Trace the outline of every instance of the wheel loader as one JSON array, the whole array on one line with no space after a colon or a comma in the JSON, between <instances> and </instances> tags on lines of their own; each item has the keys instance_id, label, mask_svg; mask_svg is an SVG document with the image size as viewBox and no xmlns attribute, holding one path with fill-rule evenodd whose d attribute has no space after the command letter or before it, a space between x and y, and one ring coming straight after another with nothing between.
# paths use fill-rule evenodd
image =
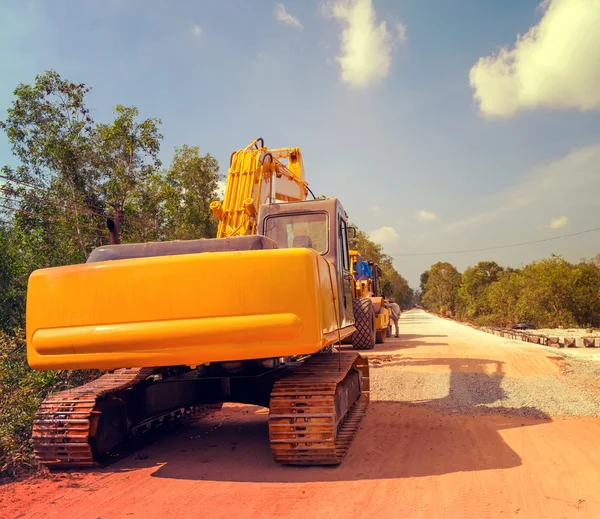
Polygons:
<instances>
[{"instance_id":1,"label":"wheel loader","mask_svg":"<svg viewBox=\"0 0 600 519\"><path fill-rule=\"evenodd\" d=\"M367 312L367 307L371 306L373 315L370 327L357 327L357 332L351 337L350 342L358 349L372 349L375 343L384 343L390 321L390 311L386 308L384 296L380 295L379 280L382 274L381 270L378 265L371 261L364 260L359 252L355 250L349 250L351 260L354 282L354 295L358 305L364 306ZM376 341L370 340L373 335Z\"/></svg>"},{"instance_id":2,"label":"wheel loader","mask_svg":"<svg viewBox=\"0 0 600 519\"><path fill-rule=\"evenodd\" d=\"M260 138L231 156L224 199L210 205L220 224L215 239L110 245L95 249L84 264L36 270L29 278L27 301L27 350L29 366L37 370L70 369L100 369L108 372L88 384L47 396L35 417L32 440L38 462L53 468L83 467L100 464L107 455L130 436L227 401L269 407L269 439L273 457L278 463L298 465L337 465L343 460L369 402L369 368L367 359L353 351L333 350L374 316L372 312L355 312L367 298L356 297L348 247L348 217L339 199L310 200L299 148L268 150Z\"/></svg>"}]
</instances>

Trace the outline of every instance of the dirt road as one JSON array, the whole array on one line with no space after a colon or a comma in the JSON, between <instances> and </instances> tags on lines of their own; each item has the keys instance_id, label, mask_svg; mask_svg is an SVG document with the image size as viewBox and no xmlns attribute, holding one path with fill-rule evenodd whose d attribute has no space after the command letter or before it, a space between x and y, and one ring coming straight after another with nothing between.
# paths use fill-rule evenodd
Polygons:
<instances>
[{"instance_id":1,"label":"dirt road","mask_svg":"<svg viewBox=\"0 0 600 519\"><path fill-rule=\"evenodd\" d=\"M210 419L178 431L147 446L107 468L94 472L65 474L10 484L0 488L0 518L169 518L204 517L219 518L266 517L331 518L336 517L381 518L394 517L477 518L500 517L553 518L600 517L600 407L598 403L597 368L566 359L541 347L509 341L413 310L402 315L401 338L389 341L371 353L372 404L344 463L338 468L299 468L278 466L272 461L267 441L267 410L248 406L229 406Z\"/></svg>"}]
</instances>

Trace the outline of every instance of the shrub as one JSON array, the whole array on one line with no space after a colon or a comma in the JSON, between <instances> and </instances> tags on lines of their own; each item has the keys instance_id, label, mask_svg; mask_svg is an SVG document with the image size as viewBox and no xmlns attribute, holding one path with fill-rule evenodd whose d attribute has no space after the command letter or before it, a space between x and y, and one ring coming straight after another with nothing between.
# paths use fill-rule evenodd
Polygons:
<instances>
[{"instance_id":1,"label":"shrub","mask_svg":"<svg viewBox=\"0 0 600 519\"><path fill-rule=\"evenodd\" d=\"M32 449L31 438L32 423L39 405L48 394L85 383L97 377L100 373L96 371L34 371L27 365L25 335L21 329L13 337L0 332L0 400L3 404L0 408L0 477L14 477L37 468Z\"/></svg>"}]
</instances>

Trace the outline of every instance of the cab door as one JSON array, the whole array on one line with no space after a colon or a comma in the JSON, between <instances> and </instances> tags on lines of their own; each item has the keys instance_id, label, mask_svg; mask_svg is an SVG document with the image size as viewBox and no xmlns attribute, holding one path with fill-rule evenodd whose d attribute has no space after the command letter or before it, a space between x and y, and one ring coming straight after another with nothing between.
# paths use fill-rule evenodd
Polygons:
<instances>
[{"instance_id":1,"label":"cab door","mask_svg":"<svg viewBox=\"0 0 600 519\"><path fill-rule=\"evenodd\" d=\"M339 292L338 297L340 312L341 328L354 324L352 286L352 278L350 270L350 263L348 241L348 226L345 216L338 210L337 217L337 232L338 236L337 251L338 290Z\"/></svg>"}]
</instances>

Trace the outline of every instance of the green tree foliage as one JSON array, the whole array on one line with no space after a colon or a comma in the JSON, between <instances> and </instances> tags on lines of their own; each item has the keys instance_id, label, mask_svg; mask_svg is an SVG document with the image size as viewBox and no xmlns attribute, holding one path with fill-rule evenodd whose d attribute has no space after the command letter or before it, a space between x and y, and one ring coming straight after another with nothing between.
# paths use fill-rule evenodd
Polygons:
<instances>
[{"instance_id":1,"label":"green tree foliage","mask_svg":"<svg viewBox=\"0 0 600 519\"><path fill-rule=\"evenodd\" d=\"M483 314L490 314L490 309L487 297L487 291L490 285L498 280L498 276L502 273L503 269L493 261L485 261L479 262L476 266L467 268L462 275L461 282L457 297L457 315L462 318L470 319L474 319Z\"/></svg>"},{"instance_id":2,"label":"green tree foliage","mask_svg":"<svg viewBox=\"0 0 600 519\"><path fill-rule=\"evenodd\" d=\"M119 213L123 213L128 203L135 199L139 191L145 191L151 183L162 177L155 176L161 164L158 158L162 136L159 131L160 119L151 118L138 122L139 111L135 108L118 105L115 109L116 119L110 124L97 124L94 133L95 155L94 163L99 173L99 185L102 195L104 208L108 212L111 207ZM127 224L123 229L123 234L127 234Z\"/></svg>"},{"instance_id":3,"label":"green tree foliage","mask_svg":"<svg viewBox=\"0 0 600 519\"><path fill-rule=\"evenodd\" d=\"M24 265L19 253L18 243L15 238L13 229L8 225L0 223L0 329L13 333L24 324L23 319L25 311L25 298L26 290Z\"/></svg>"},{"instance_id":4,"label":"green tree foliage","mask_svg":"<svg viewBox=\"0 0 600 519\"><path fill-rule=\"evenodd\" d=\"M426 289L427 283L429 279L430 272L431 271L427 270L420 275L420 282L419 289L421 293L424 293Z\"/></svg>"},{"instance_id":5,"label":"green tree foliage","mask_svg":"<svg viewBox=\"0 0 600 519\"><path fill-rule=\"evenodd\" d=\"M578 277L577 269L571 264L565 260L556 256L550 258L534 262L526 266L522 271L523 289L520 300L524 316L532 320L537 320L550 327L575 325L575 321L571 310L573 301L574 287Z\"/></svg>"},{"instance_id":6,"label":"green tree foliage","mask_svg":"<svg viewBox=\"0 0 600 519\"><path fill-rule=\"evenodd\" d=\"M10 336L0 332L0 400L2 404L0 408L0 477L18 475L28 469L35 466L30 439L33 418L42 400L52 391L57 391L82 384L99 376L97 371L32 371L26 363L25 338L22 331Z\"/></svg>"},{"instance_id":7,"label":"green tree foliage","mask_svg":"<svg viewBox=\"0 0 600 519\"><path fill-rule=\"evenodd\" d=\"M571 312L575 322L583 326L600 326L600 254L593 260L588 262L582 261L574 266L576 271L576 277L571 298Z\"/></svg>"},{"instance_id":8,"label":"green tree foliage","mask_svg":"<svg viewBox=\"0 0 600 519\"><path fill-rule=\"evenodd\" d=\"M456 313L459 318L482 325L510 326L522 321L533 322L537 327L600 326L600 264L598 256L594 259L573 264L555 255L548 258L533 262L520 270L509 268L504 269L493 262L482 262L465 270L456 291ZM447 281L448 276L433 276L435 264L431 269L423 300L427 308L442 313L449 308L440 303L440 293L448 294L450 285Z\"/></svg>"},{"instance_id":9,"label":"green tree foliage","mask_svg":"<svg viewBox=\"0 0 600 519\"><path fill-rule=\"evenodd\" d=\"M455 267L449 263L445 262L439 262L431 266L425 287L425 291L423 295L423 302L427 308L444 315L454 312L458 295L458 291L461 284L461 275Z\"/></svg>"},{"instance_id":10,"label":"green tree foliage","mask_svg":"<svg viewBox=\"0 0 600 519\"><path fill-rule=\"evenodd\" d=\"M498 276L497 281L492 283L487 287L487 292L480 295L487 300L486 302L490 313L477 312L479 317L475 320L478 324L485 325L511 326L522 320L522 305L520 301L520 296L523 290L523 280L520 272L509 269L504 269Z\"/></svg>"},{"instance_id":11,"label":"green tree foliage","mask_svg":"<svg viewBox=\"0 0 600 519\"><path fill-rule=\"evenodd\" d=\"M216 199L216 194L219 168L216 160L208 154L201 157L199 147L192 147L185 145L180 148L176 148L174 156L166 176L165 198L169 232L168 239L192 239L210 236L216 236L218 222L210 210L210 202Z\"/></svg>"},{"instance_id":12,"label":"green tree foliage","mask_svg":"<svg viewBox=\"0 0 600 519\"><path fill-rule=\"evenodd\" d=\"M22 212L16 224L22 232L31 234L30 241L43 257L69 263L85 259L90 249L98 242L101 218L92 214L101 210L100 194L96 188L98 175L93 166L93 147L94 124L84 100L89 90L85 85L64 80L55 72L46 72L36 78L33 85L19 84L14 92L16 98L7 112L7 119L0 124L6 133L13 152L20 162L20 166L13 168L5 166L1 174L8 180L1 192L12 207L15 203Z\"/></svg>"}]
</instances>

